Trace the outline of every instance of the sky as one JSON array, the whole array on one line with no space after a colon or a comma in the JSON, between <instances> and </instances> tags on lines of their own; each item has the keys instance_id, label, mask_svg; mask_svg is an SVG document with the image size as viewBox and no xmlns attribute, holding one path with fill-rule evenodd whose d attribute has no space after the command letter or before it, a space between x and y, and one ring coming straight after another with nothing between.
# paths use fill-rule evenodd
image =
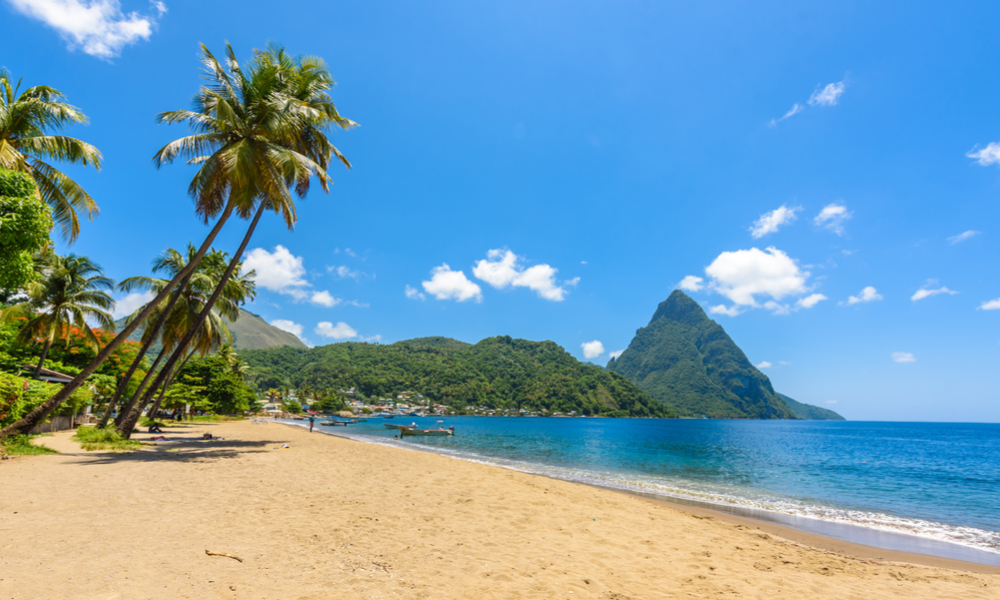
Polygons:
<instances>
[{"instance_id":1,"label":"sky","mask_svg":"<svg viewBox=\"0 0 1000 600\"><path fill-rule=\"evenodd\" d=\"M258 295L248 310L316 345L347 341L394 341L437 334L471 342L495 335L554 341L578 358L602 365L623 349L673 289L682 288L706 309L781 392L800 401L834 409L849 419L1000 422L1000 279L997 268L1000 206L1000 73L995 66L1000 4L735 2L300 2L284 13L272 3L149 2L102 0L0 0L6 50L0 64L29 85L53 85L91 119L67 132L97 146L104 155L104 170L65 167L102 207L72 247L57 239L57 251L89 255L117 280L149 272L150 261L164 249L202 241L209 227L198 221L186 190L195 168L180 163L156 169L150 159L161 146L188 133L182 126L156 125L156 113L188 107L201 81L198 43L221 55L228 40L241 58L271 42L326 60L338 84L333 93L339 111L360 126L331 136L354 168L333 167L334 185L326 195L316 186L298 205L299 221L291 231L274 214L264 218L244 257L257 273ZM247 223L234 220L220 236L215 247L235 252ZM118 311L124 315L143 299L123 296Z\"/></svg>"}]
</instances>

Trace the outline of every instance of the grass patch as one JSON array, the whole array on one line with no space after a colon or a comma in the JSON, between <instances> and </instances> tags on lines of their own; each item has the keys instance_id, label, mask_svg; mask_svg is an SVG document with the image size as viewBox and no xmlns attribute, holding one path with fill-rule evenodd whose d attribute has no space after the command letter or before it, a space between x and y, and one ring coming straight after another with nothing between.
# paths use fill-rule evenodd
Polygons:
<instances>
[{"instance_id":1,"label":"grass patch","mask_svg":"<svg viewBox=\"0 0 1000 600\"><path fill-rule=\"evenodd\" d=\"M203 416L196 416L191 419L192 422L198 422L202 423L207 422L232 422L245 420L245 417L221 415L205 415Z\"/></svg>"},{"instance_id":2,"label":"grass patch","mask_svg":"<svg viewBox=\"0 0 1000 600\"><path fill-rule=\"evenodd\" d=\"M80 443L82 448L87 451L106 450L117 452L129 452L140 448L142 445L139 441L123 439L112 425L102 430L91 426L77 428L75 435L71 439Z\"/></svg>"},{"instance_id":3,"label":"grass patch","mask_svg":"<svg viewBox=\"0 0 1000 600\"><path fill-rule=\"evenodd\" d=\"M12 456L22 456L52 454L59 453L55 450L42 445L36 445L31 443L31 439L41 436L27 435L15 435L0 439L0 454L6 454Z\"/></svg>"}]
</instances>

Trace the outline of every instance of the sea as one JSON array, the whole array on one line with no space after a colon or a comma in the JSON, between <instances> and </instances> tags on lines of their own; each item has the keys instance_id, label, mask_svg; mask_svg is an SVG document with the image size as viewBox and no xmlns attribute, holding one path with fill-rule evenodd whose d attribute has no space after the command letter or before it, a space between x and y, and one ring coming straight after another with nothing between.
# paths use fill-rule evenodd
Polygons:
<instances>
[{"instance_id":1,"label":"sea","mask_svg":"<svg viewBox=\"0 0 1000 600\"><path fill-rule=\"evenodd\" d=\"M924 423L830 421L782 421L495 417L398 417L387 420L376 418L344 427L316 427L318 431L362 441L403 447L686 504L704 506L865 545L1000 566L1000 424ZM455 436L393 438L395 433L382 423L416 424L421 428L454 427ZM284 421L291 425L309 426L301 421Z\"/></svg>"}]
</instances>

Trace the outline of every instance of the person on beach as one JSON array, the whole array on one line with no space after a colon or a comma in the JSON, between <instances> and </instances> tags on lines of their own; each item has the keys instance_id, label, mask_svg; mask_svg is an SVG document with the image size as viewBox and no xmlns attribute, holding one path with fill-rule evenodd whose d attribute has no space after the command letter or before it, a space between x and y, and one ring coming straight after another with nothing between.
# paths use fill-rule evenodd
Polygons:
<instances>
[{"instance_id":1,"label":"person on beach","mask_svg":"<svg viewBox=\"0 0 1000 600\"><path fill-rule=\"evenodd\" d=\"M314 424L315 420L315 416L314 415L310 415L309 420L309 430L311 434L313 431Z\"/></svg>"}]
</instances>

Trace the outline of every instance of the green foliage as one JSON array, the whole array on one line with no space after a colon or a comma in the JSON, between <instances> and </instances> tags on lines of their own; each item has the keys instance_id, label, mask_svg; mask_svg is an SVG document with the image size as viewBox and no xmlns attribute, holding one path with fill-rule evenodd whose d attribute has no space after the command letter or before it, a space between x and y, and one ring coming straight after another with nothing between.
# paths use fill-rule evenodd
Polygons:
<instances>
[{"instance_id":1,"label":"green foliage","mask_svg":"<svg viewBox=\"0 0 1000 600\"><path fill-rule=\"evenodd\" d=\"M0 372L0 428L15 422L48 399L61 389L61 385L21 377L7 373ZM54 415L68 415L79 412L92 403L93 394L85 385L72 392L73 393Z\"/></svg>"},{"instance_id":2,"label":"green foliage","mask_svg":"<svg viewBox=\"0 0 1000 600\"><path fill-rule=\"evenodd\" d=\"M137 441L122 438L114 427L109 427L102 429L91 426L82 426L77 429L75 434L71 439L80 443L82 448L87 451L106 450L117 452L129 452L140 448L142 444Z\"/></svg>"},{"instance_id":3,"label":"green foliage","mask_svg":"<svg viewBox=\"0 0 1000 600\"><path fill-rule=\"evenodd\" d=\"M306 350L283 348L242 352L241 356L251 366L262 388L308 385L315 389L345 389L354 387L366 397L379 397L411 389L430 400L462 413L469 404L502 410L508 409L616 416L671 416L671 412L656 402L623 377L577 360L554 342L535 342L502 336L485 339L473 346L445 338L426 338L383 345L360 343L339 343Z\"/></svg>"},{"instance_id":4,"label":"green foliage","mask_svg":"<svg viewBox=\"0 0 1000 600\"><path fill-rule=\"evenodd\" d=\"M718 418L795 419L795 415L774 391L768 378L753 366L720 325L709 319L699 305L679 290L675 290L659 307L648 325L638 331L626 351L619 357L610 361L606 369L624 376L650 395L683 416L705 416Z\"/></svg>"},{"instance_id":5,"label":"green foliage","mask_svg":"<svg viewBox=\"0 0 1000 600\"><path fill-rule=\"evenodd\" d=\"M249 386L239 374L233 372L231 365L219 356L212 356L202 359L193 359L188 362L168 390L167 395L169 402L164 402L165 407L179 407L189 403L199 410L210 410L219 414L240 414L249 410L256 402L256 398Z\"/></svg>"},{"instance_id":6,"label":"green foliage","mask_svg":"<svg viewBox=\"0 0 1000 600\"><path fill-rule=\"evenodd\" d=\"M798 419L809 420L829 420L842 421L846 419L834 411L811 405L799 402L783 394L778 394L795 414Z\"/></svg>"},{"instance_id":7,"label":"green foliage","mask_svg":"<svg viewBox=\"0 0 1000 600\"><path fill-rule=\"evenodd\" d=\"M51 210L35 193L35 185L31 177L25 174L0 169L0 290L4 290L6 295L22 288L37 277L33 254L50 244L49 234L53 226Z\"/></svg>"},{"instance_id":8,"label":"green foliage","mask_svg":"<svg viewBox=\"0 0 1000 600\"><path fill-rule=\"evenodd\" d=\"M284 409L288 412L295 414L301 413L303 411L302 407L298 402L294 401L287 401L283 403Z\"/></svg>"},{"instance_id":9,"label":"green foliage","mask_svg":"<svg viewBox=\"0 0 1000 600\"><path fill-rule=\"evenodd\" d=\"M36 445L30 442L32 439L40 436L25 435L21 434L0 438L0 454L6 454L12 456L41 455L59 453L55 450L42 445Z\"/></svg>"}]
</instances>

